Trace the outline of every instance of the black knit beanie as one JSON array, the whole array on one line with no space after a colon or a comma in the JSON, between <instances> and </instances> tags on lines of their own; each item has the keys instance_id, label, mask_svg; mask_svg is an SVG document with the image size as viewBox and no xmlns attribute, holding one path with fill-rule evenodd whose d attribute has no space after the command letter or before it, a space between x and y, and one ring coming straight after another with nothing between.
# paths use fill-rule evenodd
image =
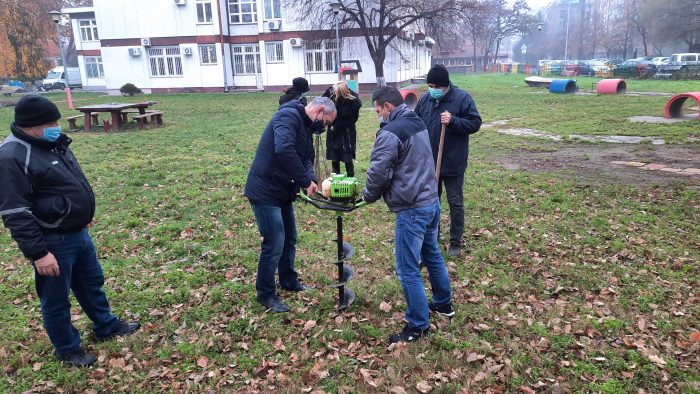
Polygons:
<instances>
[{"instance_id":1,"label":"black knit beanie","mask_svg":"<svg viewBox=\"0 0 700 394\"><path fill-rule=\"evenodd\" d=\"M447 87L450 85L449 74L445 67L441 64L435 64L429 71L427 75L427 79L426 83L430 84L434 84L440 87Z\"/></svg>"},{"instance_id":2,"label":"black knit beanie","mask_svg":"<svg viewBox=\"0 0 700 394\"><path fill-rule=\"evenodd\" d=\"M61 115L56 105L51 101L44 97L36 95L30 95L24 97L19 100L15 107L15 124L20 127L31 127L51 123L61 118Z\"/></svg>"},{"instance_id":3,"label":"black knit beanie","mask_svg":"<svg viewBox=\"0 0 700 394\"><path fill-rule=\"evenodd\" d=\"M292 80L292 85L297 91L301 93L305 93L309 91L309 84L307 80L305 78L301 77L297 77Z\"/></svg>"}]
</instances>

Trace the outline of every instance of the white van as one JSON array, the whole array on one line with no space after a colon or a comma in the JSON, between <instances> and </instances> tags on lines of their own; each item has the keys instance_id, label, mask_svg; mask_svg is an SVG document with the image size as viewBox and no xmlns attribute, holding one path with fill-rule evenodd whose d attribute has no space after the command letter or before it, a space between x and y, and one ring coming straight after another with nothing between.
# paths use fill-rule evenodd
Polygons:
<instances>
[{"instance_id":1,"label":"white van","mask_svg":"<svg viewBox=\"0 0 700 394\"><path fill-rule=\"evenodd\" d=\"M61 67L56 67L50 70L42 82L42 88L45 90L64 89L66 85L66 74L64 71L64 67L60 66ZM67 67L68 80L71 87L82 87L81 75L78 67Z\"/></svg>"}]
</instances>

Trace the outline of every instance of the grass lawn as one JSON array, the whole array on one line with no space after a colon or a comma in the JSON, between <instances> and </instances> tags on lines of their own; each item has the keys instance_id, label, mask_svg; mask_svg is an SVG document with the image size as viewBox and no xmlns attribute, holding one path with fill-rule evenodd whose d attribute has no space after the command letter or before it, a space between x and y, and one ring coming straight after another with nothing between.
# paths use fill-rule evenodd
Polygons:
<instances>
[{"instance_id":1,"label":"grass lawn","mask_svg":"<svg viewBox=\"0 0 700 394\"><path fill-rule=\"evenodd\" d=\"M345 216L345 232L357 251L351 262L358 274L350 284L359 299L340 316L334 309L337 292L324 286L334 283L334 216L298 202L295 207L299 236L296 265L303 281L320 289L308 295L282 294L293 307L291 314L268 314L255 302L254 281L260 241L251 208L241 193L262 130L277 107L277 94L178 94L142 96L128 100L154 100L165 113L166 128L109 133L71 133L72 147L97 194L97 224L91 229L107 279L105 288L115 312L123 318L140 318L144 328L132 337L97 344L89 337L90 323L73 301L75 322L89 348L99 355L99 362L91 369L71 370L52 360L52 348L44 332L31 269L4 228L0 232L0 323L0 392L46 391L151 392L155 391L376 392L528 392L651 392L696 393L700 391L700 345L691 334L700 330L700 185L697 176L620 179L596 172L578 173L567 166L513 170L501 164L506 159L584 149L592 155L610 146L572 141L555 142L502 135L487 127L472 137L469 169L465 185L467 254L448 261L457 316L451 321L432 317L433 335L410 346L388 347L385 338L403 327L404 300L393 269L393 217L382 201ZM456 76L452 80L472 93L485 122L508 120L508 127L529 128L559 134L660 136L695 159L700 158L700 144L687 140L700 134L698 121L664 125L628 123L631 115L662 115L667 96L556 95L526 86L519 75ZM377 118L366 99L358 126L357 172L363 179L376 130ZM680 92L700 90L700 82L629 81L628 91ZM115 101L98 93L76 93L75 98L86 104ZM637 156L652 155L666 148L646 144L632 148ZM0 108L0 124L10 126L13 108ZM52 92L50 96L67 115L64 95ZM447 212L443 214L443 230L449 229Z\"/></svg>"}]
</instances>

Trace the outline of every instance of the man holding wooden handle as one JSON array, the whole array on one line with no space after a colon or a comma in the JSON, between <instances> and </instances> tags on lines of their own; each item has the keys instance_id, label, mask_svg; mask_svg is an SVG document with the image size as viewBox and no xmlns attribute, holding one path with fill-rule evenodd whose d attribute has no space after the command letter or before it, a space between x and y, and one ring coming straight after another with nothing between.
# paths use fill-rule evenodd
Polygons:
<instances>
[{"instance_id":1,"label":"man holding wooden handle","mask_svg":"<svg viewBox=\"0 0 700 394\"><path fill-rule=\"evenodd\" d=\"M438 194L442 196L442 185L445 189L450 212L450 243L448 249L449 256L454 257L459 255L463 245L464 221L465 216L463 191L464 175L467 167L468 155L469 135L476 133L480 128L482 121L480 115L472 98L467 92L451 84L448 72L443 65L436 64L430 70L427 76L427 83L429 87L429 92L423 95L416 106L415 111L424 122L428 129L434 158L436 166L439 158L441 166L437 168L438 180ZM445 127L442 155L438 157L442 127Z\"/></svg>"}]
</instances>

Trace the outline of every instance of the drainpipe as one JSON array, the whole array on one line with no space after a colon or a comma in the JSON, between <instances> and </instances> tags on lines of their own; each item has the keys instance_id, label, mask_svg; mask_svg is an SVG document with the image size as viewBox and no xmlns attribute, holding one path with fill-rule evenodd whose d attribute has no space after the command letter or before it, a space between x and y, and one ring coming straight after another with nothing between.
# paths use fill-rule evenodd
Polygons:
<instances>
[{"instance_id":1,"label":"drainpipe","mask_svg":"<svg viewBox=\"0 0 700 394\"><path fill-rule=\"evenodd\" d=\"M220 37L220 41L222 52L221 56L223 69L224 83L224 92L228 92L228 82L226 64L225 50L224 43L223 28L221 12L221 7L220 0L217 0L217 11L219 23Z\"/></svg>"}]
</instances>

